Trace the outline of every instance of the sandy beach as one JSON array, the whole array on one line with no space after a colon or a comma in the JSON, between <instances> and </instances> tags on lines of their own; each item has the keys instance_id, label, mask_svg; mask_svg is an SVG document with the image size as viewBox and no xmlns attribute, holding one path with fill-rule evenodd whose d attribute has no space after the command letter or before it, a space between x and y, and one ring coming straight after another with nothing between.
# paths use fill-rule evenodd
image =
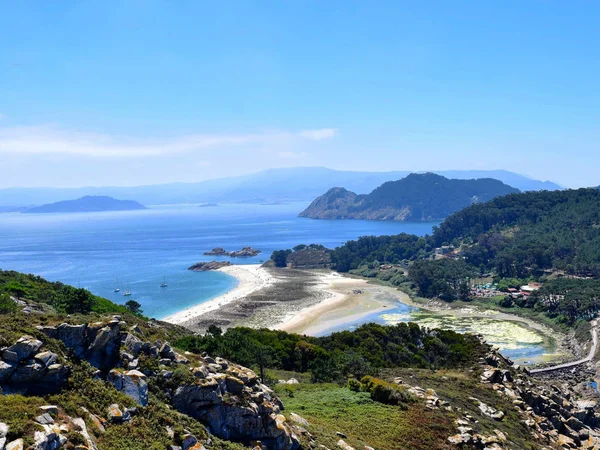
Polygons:
<instances>
[{"instance_id":1,"label":"sandy beach","mask_svg":"<svg viewBox=\"0 0 600 450\"><path fill-rule=\"evenodd\" d=\"M347 323L355 322L375 313L382 313L397 306L405 301L408 296L400 291L373 284L369 284L367 280L342 276L334 271L327 274L323 274L320 279L320 288L328 294L328 298L317 304L304 309L298 313L289 315L279 324L273 328L295 333L311 335L319 335L329 330L343 325Z\"/></svg>"},{"instance_id":2,"label":"sandy beach","mask_svg":"<svg viewBox=\"0 0 600 450\"><path fill-rule=\"evenodd\" d=\"M267 270L263 268L257 263L252 265L235 265L223 267L219 270L232 276L237 279L237 284L235 288L222 295L202 303L169 316L163 320L170 323L177 324L184 324L199 317L246 297L254 292L265 288L273 283L274 279Z\"/></svg>"},{"instance_id":3,"label":"sandy beach","mask_svg":"<svg viewBox=\"0 0 600 450\"><path fill-rule=\"evenodd\" d=\"M368 321L367 317L384 317L387 324L409 319L427 326L450 328L461 324L459 320L482 320L482 333L501 338L508 332L518 344L541 339L531 335L531 331L540 334L544 347L552 350L543 357L553 359L569 354L564 336L533 320L501 312L470 307L453 308L444 303L417 304L405 293L392 287L369 282L365 279L346 276L327 270L308 270L267 268L256 265L235 265L220 269L239 280L237 286L225 294L170 316L164 321L185 326L193 331L204 332L211 324L225 329L237 326L276 329L294 333L318 336L355 324ZM398 315L398 307L406 305L415 309ZM443 317L458 320L454 324Z\"/></svg>"},{"instance_id":4,"label":"sandy beach","mask_svg":"<svg viewBox=\"0 0 600 450\"><path fill-rule=\"evenodd\" d=\"M386 287L370 284L364 279L346 277L328 270L306 270L267 268L256 265L225 266L221 270L237 278L239 283L233 290L206 302L169 316L165 321L184 326L195 331L202 332L212 324L224 329L236 326L277 329L303 334L318 335L334 327L339 327L350 321L356 321L368 315L398 306L399 302L405 300L406 294Z\"/></svg>"}]
</instances>

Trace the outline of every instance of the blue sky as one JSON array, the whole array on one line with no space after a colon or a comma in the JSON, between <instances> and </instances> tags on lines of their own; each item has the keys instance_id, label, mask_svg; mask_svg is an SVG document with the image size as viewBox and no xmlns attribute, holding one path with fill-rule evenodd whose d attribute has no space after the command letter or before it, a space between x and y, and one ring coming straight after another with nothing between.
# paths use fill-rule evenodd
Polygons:
<instances>
[{"instance_id":1,"label":"blue sky","mask_svg":"<svg viewBox=\"0 0 600 450\"><path fill-rule=\"evenodd\" d=\"M252 2L132 1L117 2L43 1L2 2L0 11L0 186L129 185L198 180L245 173L270 167L313 166L360 170L507 169L572 187L600 185L600 4L595 2L533 1L446 2L265 0Z\"/></svg>"}]
</instances>

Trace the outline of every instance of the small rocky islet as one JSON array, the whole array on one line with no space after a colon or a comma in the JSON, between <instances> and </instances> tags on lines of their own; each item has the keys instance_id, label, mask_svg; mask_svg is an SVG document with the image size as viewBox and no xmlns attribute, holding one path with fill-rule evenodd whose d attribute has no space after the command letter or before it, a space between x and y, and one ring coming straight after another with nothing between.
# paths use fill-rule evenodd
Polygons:
<instances>
[{"instance_id":1,"label":"small rocky islet","mask_svg":"<svg viewBox=\"0 0 600 450\"><path fill-rule=\"evenodd\" d=\"M217 256L240 257L252 257L256 256L262 252L261 250L255 249L249 246L248 246L236 251L228 251L221 247L217 247L211 250L204 253L204 255L209 256Z\"/></svg>"},{"instance_id":2,"label":"small rocky islet","mask_svg":"<svg viewBox=\"0 0 600 450\"><path fill-rule=\"evenodd\" d=\"M233 264L228 261L211 261L207 262L198 262L187 268L189 269L187 270L199 272L210 271L218 270L224 267L230 266Z\"/></svg>"}]
</instances>

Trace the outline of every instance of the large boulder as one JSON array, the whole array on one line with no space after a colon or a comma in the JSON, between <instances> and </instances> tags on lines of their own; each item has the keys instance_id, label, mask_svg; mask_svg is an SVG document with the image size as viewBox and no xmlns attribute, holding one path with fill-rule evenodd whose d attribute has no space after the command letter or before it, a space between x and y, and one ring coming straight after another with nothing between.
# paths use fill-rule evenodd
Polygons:
<instances>
[{"instance_id":1,"label":"large boulder","mask_svg":"<svg viewBox=\"0 0 600 450\"><path fill-rule=\"evenodd\" d=\"M142 341L138 338L132 334L128 333L124 339L123 343L129 353L131 353L135 358L139 355L142 348Z\"/></svg>"},{"instance_id":2,"label":"large boulder","mask_svg":"<svg viewBox=\"0 0 600 450\"><path fill-rule=\"evenodd\" d=\"M16 369L16 363L0 360L0 384L2 384L8 380L14 372Z\"/></svg>"},{"instance_id":3,"label":"large boulder","mask_svg":"<svg viewBox=\"0 0 600 450\"><path fill-rule=\"evenodd\" d=\"M8 425L4 423L0 422L0 449L3 450L7 441L7 436L9 429Z\"/></svg>"},{"instance_id":4,"label":"large boulder","mask_svg":"<svg viewBox=\"0 0 600 450\"><path fill-rule=\"evenodd\" d=\"M103 327L97 331L93 340L89 346L86 353L86 358L92 366L102 370L109 370L117 364L120 358L120 347L121 343L120 332L120 328L118 324L114 325L112 323L107 326Z\"/></svg>"},{"instance_id":5,"label":"large boulder","mask_svg":"<svg viewBox=\"0 0 600 450\"><path fill-rule=\"evenodd\" d=\"M42 347L43 343L40 341L29 336L23 336L18 341L3 352L3 359L12 362L19 362L30 358Z\"/></svg>"},{"instance_id":6,"label":"large boulder","mask_svg":"<svg viewBox=\"0 0 600 450\"><path fill-rule=\"evenodd\" d=\"M47 351L46 352L42 352L35 355L34 359L39 362L45 367L48 367L53 364L58 360L58 355L54 353Z\"/></svg>"},{"instance_id":7,"label":"large boulder","mask_svg":"<svg viewBox=\"0 0 600 450\"><path fill-rule=\"evenodd\" d=\"M76 325L72 325L64 323L59 325L56 330L58 339L61 340L68 349L72 350L77 357L83 358L85 353L86 329L86 324ZM48 336L52 337L53 333L48 327L43 330Z\"/></svg>"},{"instance_id":8,"label":"large boulder","mask_svg":"<svg viewBox=\"0 0 600 450\"><path fill-rule=\"evenodd\" d=\"M11 382L15 384L21 384L30 383L41 380L45 373L45 367L37 361L32 359L26 361L22 364L18 366L11 378Z\"/></svg>"},{"instance_id":9,"label":"large boulder","mask_svg":"<svg viewBox=\"0 0 600 450\"><path fill-rule=\"evenodd\" d=\"M146 375L136 370L131 370L124 372L120 372L116 370L112 370L108 376L108 380L114 385L116 389L122 392L133 399L141 406L147 406L148 402L148 384L146 380Z\"/></svg>"},{"instance_id":10,"label":"large boulder","mask_svg":"<svg viewBox=\"0 0 600 450\"><path fill-rule=\"evenodd\" d=\"M20 438L13 441L12 441L6 445L5 450L23 450L24 448L24 440Z\"/></svg>"}]
</instances>

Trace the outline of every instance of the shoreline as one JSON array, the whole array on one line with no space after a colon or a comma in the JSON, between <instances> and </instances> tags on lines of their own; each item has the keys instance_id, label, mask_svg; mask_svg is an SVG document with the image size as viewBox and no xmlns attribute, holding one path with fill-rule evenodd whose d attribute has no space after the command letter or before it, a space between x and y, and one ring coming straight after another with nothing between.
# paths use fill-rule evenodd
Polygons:
<instances>
[{"instance_id":1,"label":"shoreline","mask_svg":"<svg viewBox=\"0 0 600 450\"><path fill-rule=\"evenodd\" d=\"M365 278L346 276L333 271L318 269L286 269L268 268L257 265L234 265L218 269L238 279L236 287L224 294L167 317L164 321L184 326L196 332L204 332L211 324L225 329L237 326L247 326L253 328L266 328L304 335L319 336L350 326L368 322L370 317L382 315L389 311L411 314L412 309L435 316L469 319L488 319L500 322L512 322L539 335L541 340L540 347L544 349L544 356L532 356L536 364L567 357L573 353L567 342L567 336L556 332L540 322L513 314L462 305L455 307L445 304L425 304L415 301L406 293L394 287L372 282ZM420 323L416 316L414 322Z\"/></svg>"},{"instance_id":2,"label":"shoreline","mask_svg":"<svg viewBox=\"0 0 600 450\"><path fill-rule=\"evenodd\" d=\"M184 324L189 321L196 319L209 312L216 311L224 306L241 299L251 294L272 284L275 280L268 271L259 264L249 264L247 265L233 265L223 267L217 270L223 272L235 278L237 283L234 288L223 294L168 316L161 320L170 323L180 325Z\"/></svg>"},{"instance_id":3,"label":"shoreline","mask_svg":"<svg viewBox=\"0 0 600 450\"><path fill-rule=\"evenodd\" d=\"M439 300L436 304L431 302L425 303L417 302L406 293L407 300L406 304L412 307L416 307L423 311L442 316L451 316L459 318L482 318L500 321L515 322L534 330L544 337L546 347L553 347L554 352L546 354L554 360L566 357L576 356L572 348L566 343L567 339L567 335L531 318L492 309L486 310L477 305L469 306L463 304L459 305L443 304ZM441 304L444 306L437 306Z\"/></svg>"},{"instance_id":4,"label":"shoreline","mask_svg":"<svg viewBox=\"0 0 600 450\"><path fill-rule=\"evenodd\" d=\"M368 280L359 278L343 276L336 272L330 274L323 277L320 288L331 296L321 302L303 309L297 314L286 317L284 321L272 328L292 333L305 334L315 336L348 323L359 321L373 314L384 312L405 303L403 298L407 295L400 291L391 292L387 299L375 294L381 294L382 288L368 283ZM354 293L357 289L360 293Z\"/></svg>"}]
</instances>

